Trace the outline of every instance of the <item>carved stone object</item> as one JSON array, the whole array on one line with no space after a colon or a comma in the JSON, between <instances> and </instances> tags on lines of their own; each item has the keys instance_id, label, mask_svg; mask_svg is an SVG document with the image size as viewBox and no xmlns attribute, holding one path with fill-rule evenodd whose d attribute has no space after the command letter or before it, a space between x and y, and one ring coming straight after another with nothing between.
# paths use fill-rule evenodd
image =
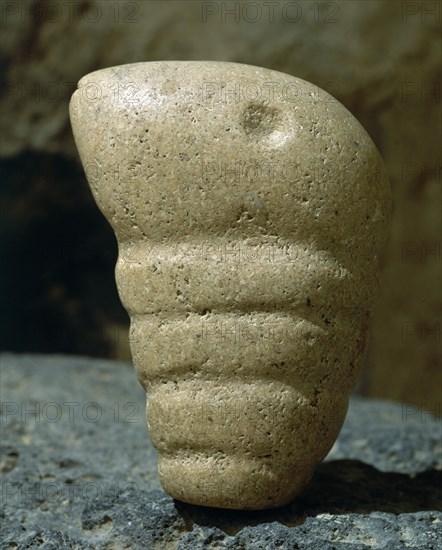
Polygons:
<instances>
[{"instance_id":1,"label":"carved stone object","mask_svg":"<svg viewBox=\"0 0 442 550\"><path fill-rule=\"evenodd\" d=\"M341 428L366 347L369 313L378 288L378 256L386 236L390 213L390 189L379 151L359 123L338 101L313 84L273 70L228 62L162 61L126 65L97 71L82 78L71 100L70 113L75 138L95 201L115 231L119 246L116 276L120 297L131 318L131 349L138 378L148 393L147 419L150 437L158 453L158 468L162 485L171 496L190 503L224 508L259 509L281 506L298 494L310 479L316 466L328 453Z\"/></svg>"}]
</instances>

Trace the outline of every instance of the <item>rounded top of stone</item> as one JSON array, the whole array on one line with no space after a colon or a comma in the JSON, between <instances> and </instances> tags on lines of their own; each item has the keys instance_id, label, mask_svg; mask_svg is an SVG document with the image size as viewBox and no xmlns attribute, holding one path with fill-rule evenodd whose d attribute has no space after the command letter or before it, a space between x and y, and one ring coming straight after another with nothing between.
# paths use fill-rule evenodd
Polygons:
<instances>
[{"instance_id":1,"label":"rounded top of stone","mask_svg":"<svg viewBox=\"0 0 442 550\"><path fill-rule=\"evenodd\" d=\"M390 189L382 159L366 131L342 104L316 85L284 73L251 65L217 61L153 61L106 68L84 76L71 100L70 113L77 146L97 203L112 225L120 242L147 237L156 242L214 236L230 239L281 237L291 242L307 242L320 249L348 252L354 258L364 256L367 263L374 260L385 238L390 212Z\"/></svg>"},{"instance_id":2,"label":"rounded top of stone","mask_svg":"<svg viewBox=\"0 0 442 550\"><path fill-rule=\"evenodd\" d=\"M158 76L163 77L167 75L178 74L191 80L196 76L215 76L218 80L221 75L228 76L232 75L236 76L245 75L249 77L253 75L257 80L266 80L270 77L282 80L296 80L310 87L315 87L310 83L301 79L273 69L242 63L226 61L192 60L164 60L160 61L153 61L141 62L119 65L96 70L82 77L78 83L78 89L91 82L104 81L119 81L130 78L146 81L146 77Z\"/></svg>"},{"instance_id":3,"label":"rounded top of stone","mask_svg":"<svg viewBox=\"0 0 442 550\"><path fill-rule=\"evenodd\" d=\"M91 72L80 79L77 90L72 97L71 104L75 100L97 105L102 101L111 101L114 108L118 106L123 110L129 106L139 106L148 107L148 99L155 99L180 97L180 101L186 100L199 101L212 107L232 109L235 104L249 102L252 107L257 104L278 105L286 109L297 108L301 105L307 106L323 106L333 117L333 109L338 111L335 116L350 117L353 122L357 122L352 116L334 97L314 84L293 76L271 69L241 63L220 61L149 61L110 67ZM352 131L360 130L364 131L361 127ZM155 103L152 108L158 108Z\"/></svg>"}]
</instances>

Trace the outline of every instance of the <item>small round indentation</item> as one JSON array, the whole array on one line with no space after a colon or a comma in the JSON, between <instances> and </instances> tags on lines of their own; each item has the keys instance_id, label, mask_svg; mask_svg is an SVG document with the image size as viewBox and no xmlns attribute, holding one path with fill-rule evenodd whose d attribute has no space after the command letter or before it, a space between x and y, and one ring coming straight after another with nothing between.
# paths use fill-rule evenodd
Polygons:
<instances>
[{"instance_id":1,"label":"small round indentation","mask_svg":"<svg viewBox=\"0 0 442 550\"><path fill-rule=\"evenodd\" d=\"M242 115L241 125L244 129L245 133L253 137L264 137L277 130L280 120L279 111L275 108L259 102L251 102L244 111Z\"/></svg>"}]
</instances>

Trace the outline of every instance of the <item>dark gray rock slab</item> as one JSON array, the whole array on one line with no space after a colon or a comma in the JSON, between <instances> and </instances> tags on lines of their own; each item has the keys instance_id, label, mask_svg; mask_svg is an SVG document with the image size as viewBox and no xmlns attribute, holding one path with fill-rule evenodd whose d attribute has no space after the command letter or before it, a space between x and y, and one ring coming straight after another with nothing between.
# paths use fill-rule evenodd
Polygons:
<instances>
[{"instance_id":1,"label":"dark gray rock slab","mask_svg":"<svg viewBox=\"0 0 442 550\"><path fill-rule=\"evenodd\" d=\"M0 545L1 549L192 549L385 549L414 548L439 549L442 538L441 451L442 423L422 410L403 404L353 397L345 424L335 445L303 494L283 508L259 512L210 509L175 501L162 491L156 473L156 454L148 438L144 416L145 397L131 364L72 357L1 354L1 469L2 477Z\"/></svg>"}]
</instances>

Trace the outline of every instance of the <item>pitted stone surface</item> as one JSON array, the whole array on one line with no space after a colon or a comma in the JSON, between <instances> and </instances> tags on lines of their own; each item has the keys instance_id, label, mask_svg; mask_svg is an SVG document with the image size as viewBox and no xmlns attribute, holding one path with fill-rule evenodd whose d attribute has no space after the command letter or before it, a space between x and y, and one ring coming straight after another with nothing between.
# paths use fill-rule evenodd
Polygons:
<instances>
[{"instance_id":1,"label":"pitted stone surface","mask_svg":"<svg viewBox=\"0 0 442 550\"><path fill-rule=\"evenodd\" d=\"M162 485L172 496L190 503L227 508L257 509L284 505L302 490L339 433L366 346L369 314L378 285L378 255L386 235L390 211L389 186L383 164L374 144L355 118L335 99L312 84L282 73L252 66L219 62L150 62L104 69L84 76L72 98L70 114L75 138L95 200L115 231L120 246L116 277L121 299L131 317L131 349L140 382L149 393L148 424L152 441L159 454L159 473Z\"/></svg>"},{"instance_id":2,"label":"pitted stone surface","mask_svg":"<svg viewBox=\"0 0 442 550\"><path fill-rule=\"evenodd\" d=\"M347 418L335 446L317 470L306 491L284 508L264 511L242 511L206 508L175 501L161 490L156 475L155 453L148 440L143 418L144 392L137 384L134 370L130 364L73 357L1 354L0 358L1 372L1 475L0 548L96 550L128 548L135 550L177 548L181 550L236 548L289 549L413 549L437 550L442 536L441 461L441 424L424 411L391 402L352 397ZM57 422L51 422L55 409L49 403L61 405L63 414ZM69 414L68 402L79 404ZM103 415L93 421L99 405Z\"/></svg>"}]
</instances>

